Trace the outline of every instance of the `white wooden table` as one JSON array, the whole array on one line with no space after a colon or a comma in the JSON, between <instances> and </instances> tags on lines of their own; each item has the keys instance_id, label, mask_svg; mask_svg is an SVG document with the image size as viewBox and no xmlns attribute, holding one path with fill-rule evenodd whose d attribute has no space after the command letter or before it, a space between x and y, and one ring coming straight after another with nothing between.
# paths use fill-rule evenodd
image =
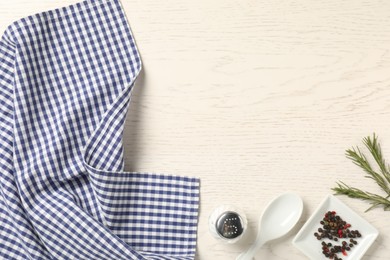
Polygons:
<instances>
[{"instance_id":1,"label":"white wooden table","mask_svg":"<svg viewBox=\"0 0 390 260\"><path fill-rule=\"evenodd\" d=\"M214 260L233 259L253 241L257 228L257 220L265 206L272 198L287 190L298 193L304 200L304 216L296 229L287 236L267 245L258 252L256 259L307 259L304 255L292 246L291 239L338 180L380 194L376 185L366 178L361 170L344 157L345 149L361 144L362 138L375 132L379 137L385 156L390 159L390 2L374 0L320 1L201 0L197 1L181 0L122 0L143 60L144 69L135 90L125 131L127 170L168 173L201 177L201 203L199 219L197 259ZM249 228L245 238L235 245L224 244L214 239L208 231L208 218L213 209L221 204L232 204L242 209L247 215ZM345 203L380 230L380 235L364 259L390 259L390 213L378 208L364 214L369 205L364 202L343 197L338 197ZM0 2L0 31L13 21L34 13L78 2L77 0L56 1L50 0L15 0Z\"/></svg>"}]
</instances>

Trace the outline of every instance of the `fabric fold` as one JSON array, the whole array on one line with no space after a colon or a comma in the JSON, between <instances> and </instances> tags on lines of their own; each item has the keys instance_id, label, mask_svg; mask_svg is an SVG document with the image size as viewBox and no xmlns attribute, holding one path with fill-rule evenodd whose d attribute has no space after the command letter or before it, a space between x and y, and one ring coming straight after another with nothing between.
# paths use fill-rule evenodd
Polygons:
<instances>
[{"instance_id":1,"label":"fabric fold","mask_svg":"<svg viewBox=\"0 0 390 260\"><path fill-rule=\"evenodd\" d=\"M0 158L0 257L7 259L194 259L195 254L199 196L199 180L195 178L151 173L124 172L123 143L123 129L134 83L141 69L141 60L121 4L118 0L89 0L74 5L33 15L18 21L8 27L0 42L0 129L1 133Z\"/></svg>"}]
</instances>

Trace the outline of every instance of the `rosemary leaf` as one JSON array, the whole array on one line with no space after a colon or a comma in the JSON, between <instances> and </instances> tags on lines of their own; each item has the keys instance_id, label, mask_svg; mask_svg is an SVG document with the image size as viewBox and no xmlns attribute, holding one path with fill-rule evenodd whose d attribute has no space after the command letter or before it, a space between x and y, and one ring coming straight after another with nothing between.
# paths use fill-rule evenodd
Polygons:
<instances>
[{"instance_id":1,"label":"rosemary leaf","mask_svg":"<svg viewBox=\"0 0 390 260\"><path fill-rule=\"evenodd\" d=\"M341 181L337 183L338 187L332 188L333 191L335 191L336 195L345 195L351 198L361 199L367 201L371 204L371 207L366 210L367 211L368 211L376 207L382 206L385 210L390 210L390 201L386 198L379 195L368 192L366 192L360 189L349 186Z\"/></svg>"},{"instance_id":2,"label":"rosemary leaf","mask_svg":"<svg viewBox=\"0 0 390 260\"><path fill-rule=\"evenodd\" d=\"M368 174L367 177L373 179L382 189L384 191L389 195L390 195L390 191L389 184L386 179L380 174L375 171L372 167L364 154L360 151L359 147L355 148L357 149L347 150L346 152L347 158L351 159L356 165L360 167ZM372 153L378 154L377 155L382 153L376 149L378 149L378 147L376 147L370 146L370 148L372 148L376 150ZM369 140L370 143L371 141L370 137L368 137L364 140ZM378 159L379 160L383 161L383 157Z\"/></svg>"},{"instance_id":3,"label":"rosemary leaf","mask_svg":"<svg viewBox=\"0 0 390 260\"><path fill-rule=\"evenodd\" d=\"M385 160L382 155L380 144L379 145L377 137L374 133L372 141L369 137L364 138L363 142L372 155L379 167L383 176L387 181L389 184L390 182L390 173L389 168L385 161Z\"/></svg>"},{"instance_id":4,"label":"rosemary leaf","mask_svg":"<svg viewBox=\"0 0 390 260\"><path fill-rule=\"evenodd\" d=\"M331 189L338 195L345 195L349 197L364 200L370 203L372 205L366 211L370 210L377 207L383 207L384 210L390 210L390 174L389 165L387 165L382 153L380 145L377 137L374 133L372 138L369 136L363 139L363 142L378 166L380 173L373 169L367 158L358 147L346 150L346 157L351 160L354 164L358 166L367 174L365 177L371 179L376 182L381 189L386 193L385 197L350 186L341 181L336 182L337 186Z\"/></svg>"}]
</instances>

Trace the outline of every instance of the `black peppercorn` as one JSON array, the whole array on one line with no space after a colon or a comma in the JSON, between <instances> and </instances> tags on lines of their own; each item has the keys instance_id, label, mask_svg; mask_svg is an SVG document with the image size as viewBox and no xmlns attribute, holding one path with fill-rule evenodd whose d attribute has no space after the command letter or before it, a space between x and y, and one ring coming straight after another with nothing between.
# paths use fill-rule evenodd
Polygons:
<instances>
[{"instance_id":1,"label":"black peppercorn","mask_svg":"<svg viewBox=\"0 0 390 260\"><path fill-rule=\"evenodd\" d=\"M322 253L328 258L336 260L342 260L342 258L338 257L337 254L342 253L343 255L347 255L346 251L350 251L358 242L353 239L361 236L359 231L350 229L351 225L345 221L334 211L327 211L324 215L323 219L319 222L322 226L318 228L318 232L315 232L314 235L318 240L326 240L321 242L322 248ZM337 242L334 246L331 242L324 242L328 239L336 242L340 241L342 243L337 245Z\"/></svg>"}]
</instances>

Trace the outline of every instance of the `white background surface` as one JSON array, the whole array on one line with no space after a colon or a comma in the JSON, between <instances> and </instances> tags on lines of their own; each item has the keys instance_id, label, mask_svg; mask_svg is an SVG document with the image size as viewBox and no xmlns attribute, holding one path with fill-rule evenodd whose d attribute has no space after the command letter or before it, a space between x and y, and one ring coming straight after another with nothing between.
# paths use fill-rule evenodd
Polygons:
<instances>
[{"instance_id":1,"label":"white background surface","mask_svg":"<svg viewBox=\"0 0 390 260\"><path fill-rule=\"evenodd\" d=\"M197 259L214 260L233 259L252 242L257 231L257 220L265 206L272 198L287 190L298 193L304 200L304 214L297 228L285 237L267 245L258 253L256 259L307 259L304 255L291 245L292 238L338 180L377 193L382 192L370 180L365 178L362 171L345 158L345 149L361 144L361 138L376 132L381 142L385 156L390 159L390 2L374 0L323 1L201 0L122 0L128 18L143 60L144 69L136 86L125 132L126 158L127 170L148 171L201 177L201 198ZM227 203L238 206L247 214L249 229L244 239L233 245L224 244L214 239L208 231L208 216L216 206ZM381 232L364 259L390 259L390 213L378 208L365 214L368 203L343 197L338 198L371 223ZM4 31L7 25L17 19L38 12L78 2L77 0L56 1L50 0L15 0L0 2L0 30Z\"/></svg>"}]
</instances>

